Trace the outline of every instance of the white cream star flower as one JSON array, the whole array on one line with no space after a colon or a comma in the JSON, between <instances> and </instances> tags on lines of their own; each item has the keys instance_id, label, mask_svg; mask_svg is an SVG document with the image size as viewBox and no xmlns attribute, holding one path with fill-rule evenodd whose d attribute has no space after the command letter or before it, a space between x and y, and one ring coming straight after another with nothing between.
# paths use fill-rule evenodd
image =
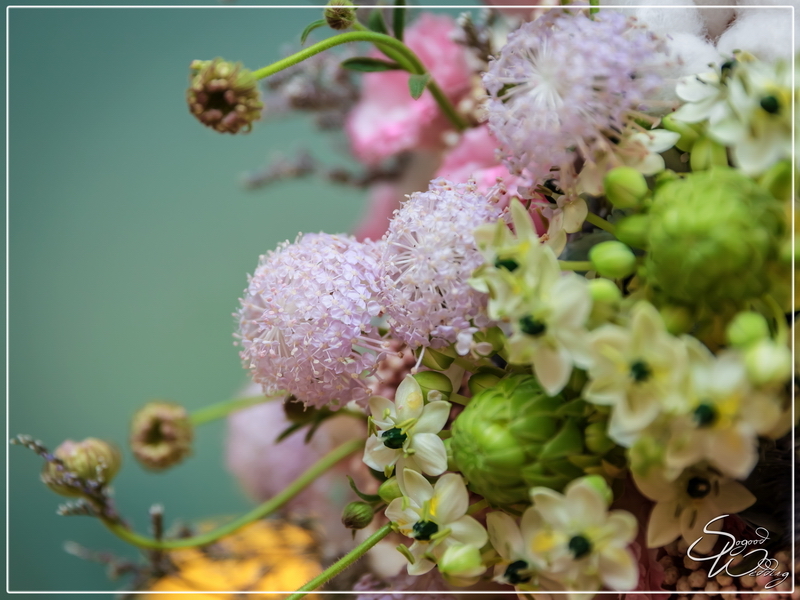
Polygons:
<instances>
[{"instance_id":1,"label":"white cream star flower","mask_svg":"<svg viewBox=\"0 0 800 600\"><path fill-rule=\"evenodd\" d=\"M667 411L683 402L688 359L685 345L678 339L668 334L660 314L650 303L642 301L633 307L630 326L625 328L608 323L591 332L589 343L592 360L588 373L590 381L583 390L584 398L593 403L612 407L612 415L609 424L609 436L620 444L629 448L644 428L651 424L662 411Z\"/></svg>"},{"instance_id":2,"label":"white cream star flower","mask_svg":"<svg viewBox=\"0 0 800 600\"><path fill-rule=\"evenodd\" d=\"M742 356L739 352L724 352L716 357L701 343L693 338L687 338L691 359L691 388L685 414L672 419L670 426L670 436L666 446L665 461L667 467L677 472L705 460L728 476L740 479L747 477L757 462L758 436L766 434L773 429L781 415L781 409L777 399L753 389L749 384Z\"/></svg>"},{"instance_id":3,"label":"white cream star flower","mask_svg":"<svg viewBox=\"0 0 800 600\"><path fill-rule=\"evenodd\" d=\"M440 478L433 487L420 473L406 468L403 472L405 495L392 501L387 508L385 514L394 524L398 531L415 540L405 554L409 560L408 573L412 575L420 575L430 571L448 548L455 545L469 545L480 549L489 540L486 531L478 521L466 514L469 504L469 497L463 478L456 473L447 473Z\"/></svg>"},{"instance_id":4,"label":"white cream star flower","mask_svg":"<svg viewBox=\"0 0 800 600\"><path fill-rule=\"evenodd\" d=\"M388 477L396 466L400 469L407 467L434 476L442 474L447 468L447 456L444 444L437 434L443 429L450 412L451 404L443 399L424 402L422 389L414 377L408 375L397 389L395 402L379 396L370 397L369 404L371 412L370 426L373 433L367 438L363 460L370 468L384 472Z\"/></svg>"},{"instance_id":5,"label":"white cream star flower","mask_svg":"<svg viewBox=\"0 0 800 600\"><path fill-rule=\"evenodd\" d=\"M757 499L741 484L703 466L696 466L685 470L675 481L669 481L659 469L652 469L644 476L634 472L634 481L643 494L656 502L649 519L647 534L647 545L651 548L663 547L680 537L690 546L700 539L693 551L703 554L710 552L719 535L704 533L703 529L710 521L725 515L735 514L751 506Z\"/></svg>"},{"instance_id":6,"label":"white cream star flower","mask_svg":"<svg viewBox=\"0 0 800 600\"><path fill-rule=\"evenodd\" d=\"M638 582L638 569L636 559L627 547L636 536L637 526L635 517L627 511L619 510L607 511L612 495L605 481L599 476L590 476L573 480L562 494L544 486L531 489L531 499L543 526L527 541L533 560L545 563L553 577L568 589L579 590L595 590L602 585L610 590L621 591L634 589Z\"/></svg>"}]
</instances>

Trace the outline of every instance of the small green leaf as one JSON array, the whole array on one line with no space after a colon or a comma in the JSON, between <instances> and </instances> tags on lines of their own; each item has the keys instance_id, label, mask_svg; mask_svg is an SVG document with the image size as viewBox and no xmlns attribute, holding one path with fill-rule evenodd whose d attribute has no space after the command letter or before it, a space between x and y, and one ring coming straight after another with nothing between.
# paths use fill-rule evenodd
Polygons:
<instances>
[{"instance_id":1,"label":"small green leaf","mask_svg":"<svg viewBox=\"0 0 800 600\"><path fill-rule=\"evenodd\" d=\"M394 5L395 7L393 13L393 25L394 35L398 40L402 41L404 32L406 13L407 9L405 8L406 4L405 0L395 0Z\"/></svg>"},{"instance_id":2,"label":"small green leaf","mask_svg":"<svg viewBox=\"0 0 800 600\"><path fill-rule=\"evenodd\" d=\"M378 72L402 69L399 64L389 61L367 57L354 57L341 62L341 66L346 69L364 72Z\"/></svg>"},{"instance_id":3,"label":"small green leaf","mask_svg":"<svg viewBox=\"0 0 800 600\"><path fill-rule=\"evenodd\" d=\"M366 502L372 502L381 501L380 496L376 495L365 494L359 491L353 479L348 474L347 476L351 489L355 492L357 496Z\"/></svg>"},{"instance_id":4,"label":"small green leaf","mask_svg":"<svg viewBox=\"0 0 800 600\"><path fill-rule=\"evenodd\" d=\"M388 34L388 32L381 9L376 7L371 10L369 16L367 26L373 31L384 34Z\"/></svg>"},{"instance_id":5,"label":"small green leaf","mask_svg":"<svg viewBox=\"0 0 800 600\"><path fill-rule=\"evenodd\" d=\"M327 25L327 21L324 19L320 19L309 24L301 34L301 45L304 45L309 34L314 30Z\"/></svg>"},{"instance_id":6,"label":"small green leaf","mask_svg":"<svg viewBox=\"0 0 800 600\"><path fill-rule=\"evenodd\" d=\"M410 93L413 99L419 99L427 86L431 79L430 73L425 73L421 74L412 74L409 78L409 87Z\"/></svg>"}]
</instances>

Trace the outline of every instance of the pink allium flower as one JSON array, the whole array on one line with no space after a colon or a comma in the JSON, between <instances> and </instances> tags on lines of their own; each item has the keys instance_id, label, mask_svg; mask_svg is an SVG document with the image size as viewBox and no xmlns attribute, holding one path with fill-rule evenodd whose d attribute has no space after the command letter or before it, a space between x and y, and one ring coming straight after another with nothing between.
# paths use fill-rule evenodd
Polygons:
<instances>
[{"instance_id":1,"label":"pink allium flower","mask_svg":"<svg viewBox=\"0 0 800 600\"><path fill-rule=\"evenodd\" d=\"M603 10L591 19L582 14L570 14L554 9L535 21L524 24L510 35L498 58L491 62L482 80L491 95L488 108L490 128L507 152L506 161L513 173L527 172L537 184L553 177L552 169L570 170L578 157L591 160L596 148L609 147L609 137L622 130L631 110L639 110L661 82L660 78L643 66L653 62L663 46L661 41L635 25L633 21L618 13Z\"/></svg>"},{"instance_id":2,"label":"pink allium flower","mask_svg":"<svg viewBox=\"0 0 800 600\"><path fill-rule=\"evenodd\" d=\"M414 193L396 214L386 235L381 267L381 295L390 327L395 337L402 340L413 348L424 346L441 347L455 342L461 332L473 333L490 322L485 312L487 296L473 289L467 282L472 273L484 261L474 242L473 232L479 225L497 220L502 212L495 203L478 193L475 183L453 184L441 178L431 182L428 192Z\"/></svg>"},{"instance_id":3,"label":"pink allium flower","mask_svg":"<svg viewBox=\"0 0 800 600\"><path fill-rule=\"evenodd\" d=\"M364 74L361 99L348 116L346 128L355 156L366 164L374 164L387 157L405 150L440 147L442 134L450 125L427 89L417 101L411 97L408 88L408 73L399 70ZM454 102L469 91L471 71L468 65L465 48L452 41L451 35L456 29L456 23L448 16L423 13L405 32L404 41L417 55L446 95Z\"/></svg>"},{"instance_id":4,"label":"pink allium flower","mask_svg":"<svg viewBox=\"0 0 800 600\"><path fill-rule=\"evenodd\" d=\"M250 369L253 380L263 385L265 393L272 394L284 389L306 403L335 409L351 400L365 401L371 393L364 379L375 371L376 364L382 357L382 342L377 329L370 321L382 311L375 297L378 291L378 246L372 242L360 243L350 236L336 236L325 234L307 234L299 237L295 243L284 242L276 250L261 257L257 270L250 279L238 314L242 362Z\"/></svg>"},{"instance_id":5,"label":"pink allium flower","mask_svg":"<svg viewBox=\"0 0 800 600\"><path fill-rule=\"evenodd\" d=\"M273 400L234 413L229 417L226 445L226 464L247 494L260 503L280 493L299 475L331 450L347 441L366 437L366 429L362 421L348 416L337 416L328 420L320 426L307 445L304 441L306 430L295 432L279 443L275 440L291 424L285 416L282 400ZM352 475L362 490L375 491L368 486L376 484L358 454L354 454L320 477L282 509L286 515L313 519L316 526L320 527L326 555L333 556L349 550L354 545L348 532L341 523L341 514L345 505L354 498L345 475ZM248 395L258 395L259 389L252 385Z\"/></svg>"}]
</instances>

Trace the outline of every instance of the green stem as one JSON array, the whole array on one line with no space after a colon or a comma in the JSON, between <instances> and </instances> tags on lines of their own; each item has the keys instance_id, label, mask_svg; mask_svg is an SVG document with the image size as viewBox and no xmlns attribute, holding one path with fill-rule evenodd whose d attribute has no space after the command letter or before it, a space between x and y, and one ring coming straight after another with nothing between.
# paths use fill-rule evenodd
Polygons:
<instances>
[{"instance_id":1,"label":"green stem","mask_svg":"<svg viewBox=\"0 0 800 600\"><path fill-rule=\"evenodd\" d=\"M250 523L266 516L280 508L338 462L355 452L363 448L364 440L352 440L337 447L323 457L303 473L288 486L274 497L229 523L204 534L176 540L161 541L141 535L130 530L121 523L110 519L101 519L110 531L126 542L142 548L167 550L200 546L204 546L232 533Z\"/></svg>"},{"instance_id":2,"label":"green stem","mask_svg":"<svg viewBox=\"0 0 800 600\"><path fill-rule=\"evenodd\" d=\"M448 400L455 403L466 406L470 402L471 398L466 397L460 394L454 392L449 395Z\"/></svg>"},{"instance_id":3,"label":"green stem","mask_svg":"<svg viewBox=\"0 0 800 600\"><path fill-rule=\"evenodd\" d=\"M392 48L385 45L375 43L376 47L386 56L396 62L407 71L412 72L412 68L404 56L394 51ZM368 32L372 31L362 24L356 21L352 26L355 31Z\"/></svg>"},{"instance_id":4,"label":"green stem","mask_svg":"<svg viewBox=\"0 0 800 600\"><path fill-rule=\"evenodd\" d=\"M360 544L350 552L328 568L319 575L297 590L297 592L289 596L286 600L299 600L323 585L346 569L363 556L368 551L389 534L392 530L391 523L385 525Z\"/></svg>"},{"instance_id":5,"label":"green stem","mask_svg":"<svg viewBox=\"0 0 800 600\"><path fill-rule=\"evenodd\" d=\"M784 312L776 300L770 295L765 295L763 299L770 311L771 311L776 322L776 330L775 341L780 345L786 345L788 342L789 329L786 321L785 313Z\"/></svg>"},{"instance_id":6,"label":"green stem","mask_svg":"<svg viewBox=\"0 0 800 600\"><path fill-rule=\"evenodd\" d=\"M590 212L587 216L585 220L599 228L608 232L615 236L615 227L611 223L595 214Z\"/></svg>"},{"instance_id":7,"label":"green stem","mask_svg":"<svg viewBox=\"0 0 800 600\"><path fill-rule=\"evenodd\" d=\"M589 3L591 7L589 11L589 15L593 15L599 12L599 7L600 5L599 0L589 0Z\"/></svg>"},{"instance_id":8,"label":"green stem","mask_svg":"<svg viewBox=\"0 0 800 600\"><path fill-rule=\"evenodd\" d=\"M301 62L319 53L339 45L352 42L367 42L375 44L385 53L385 49L389 49L392 53L396 53L392 58L399 61L402 66L412 74L423 74L427 71L424 66L413 51L400 41L387 35L369 31L353 31L330 37L304 49L291 56L287 57L253 72L253 76L257 79L262 79ZM459 132L469 127L432 78L427 86L439 106Z\"/></svg>"},{"instance_id":9,"label":"green stem","mask_svg":"<svg viewBox=\"0 0 800 600\"><path fill-rule=\"evenodd\" d=\"M466 514L469 515L475 514L479 511L489 507L489 503L485 498L469 506Z\"/></svg>"},{"instance_id":10,"label":"green stem","mask_svg":"<svg viewBox=\"0 0 800 600\"><path fill-rule=\"evenodd\" d=\"M582 271L588 271L592 269L592 265L591 261L567 261L559 260L558 262L561 270Z\"/></svg>"},{"instance_id":11,"label":"green stem","mask_svg":"<svg viewBox=\"0 0 800 600\"><path fill-rule=\"evenodd\" d=\"M202 408L192 413L190 417L192 425L197 426L222 418L233 412L258 404L275 400L282 399L285 395L271 396L269 397L262 395L242 398L238 398L222 402Z\"/></svg>"}]
</instances>

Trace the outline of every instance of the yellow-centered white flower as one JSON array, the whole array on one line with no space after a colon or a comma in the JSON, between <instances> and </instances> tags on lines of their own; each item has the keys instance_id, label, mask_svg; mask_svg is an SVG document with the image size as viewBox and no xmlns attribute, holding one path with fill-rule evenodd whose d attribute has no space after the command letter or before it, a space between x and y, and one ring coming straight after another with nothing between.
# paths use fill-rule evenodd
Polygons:
<instances>
[{"instance_id":1,"label":"yellow-centered white flower","mask_svg":"<svg viewBox=\"0 0 800 600\"><path fill-rule=\"evenodd\" d=\"M369 406L371 411L370 426L371 433L366 442L363 460L370 468L384 472L388 478L397 464L398 470L408 468L434 476L442 474L447 468L447 457L444 443L437 435L445 425L450 412L451 403L440 399L440 392L429 392L428 397L429 402L425 403L420 385L412 376L408 375L397 389L395 402L379 396L370 397Z\"/></svg>"},{"instance_id":2,"label":"yellow-centered white flower","mask_svg":"<svg viewBox=\"0 0 800 600\"><path fill-rule=\"evenodd\" d=\"M408 574L421 575L431 570L449 547L457 545L465 545L480 548L489 540L486 531L478 521L466 514L469 504L468 492L461 476L454 473L444 474L433 487L419 472L404 468L403 474L405 495L392 501L387 508L385 514L394 524L398 531L415 540L409 548L401 547L409 561ZM471 571L468 576L475 575Z\"/></svg>"}]
</instances>

